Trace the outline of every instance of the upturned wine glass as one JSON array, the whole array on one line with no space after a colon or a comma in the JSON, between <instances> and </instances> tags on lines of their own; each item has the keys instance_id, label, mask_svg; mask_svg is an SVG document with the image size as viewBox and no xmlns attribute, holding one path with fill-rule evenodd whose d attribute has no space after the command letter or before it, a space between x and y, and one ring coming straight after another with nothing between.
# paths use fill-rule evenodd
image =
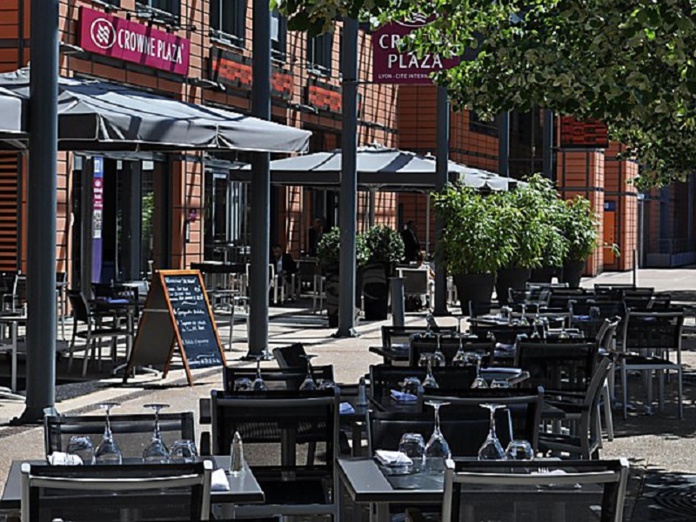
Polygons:
<instances>
[{"instance_id":1,"label":"upturned wine glass","mask_svg":"<svg viewBox=\"0 0 696 522\"><path fill-rule=\"evenodd\" d=\"M529 441L522 439L515 439L512 420L512 415L509 407L506 412L507 413L509 434L510 441L505 450L505 455L508 460L533 460L534 456L533 449Z\"/></svg>"},{"instance_id":2,"label":"upturned wine glass","mask_svg":"<svg viewBox=\"0 0 696 522\"><path fill-rule=\"evenodd\" d=\"M197 452L195 444L192 440L182 439L174 442L170 451L169 458L171 462L180 463L194 462L197 456Z\"/></svg>"},{"instance_id":3,"label":"upturned wine glass","mask_svg":"<svg viewBox=\"0 0 696 522\"><path fill-rule=\"evenodd\" d=\"M486 408L490 411L489 432L483 444L480 448L478 454L478 460L501 460L505 459L505 452L496 434L495 415L496 410L505 407L499 404L484 403L479 406Z\"/></svg>"},{"instance_id":4,"label":"upturned wine glass","mask_svg":"<svg viewBox=\"0 0 696 522\"><path fill-rule=\"evenodd\" d=\"M268 387L262 377L261 372L260 363L264 356L263 354L256 354L254 357L256 361L256 375L254 380L252 383L252 390L258 392L267 391Z\"/></svg>"},{"instance_id":5,"label":"upturned wine glass","mask_svg":"<svg viewBox=\"0 0 696 522\"><path fill-rule=\"evenodd\" d=\"M112 434L110 419L110 410L121 405L115 402L105 402L98 405L101 409L105 410L105 427L103 437L95 451L94 455L96 464L122 464L122 454Z\"/></svg>"},{"instance_id":6,"label":"upturned wine glass","mask_svg":"<svg viewBox=\"0 0 696 522\"><path fill-rule=\"evenodd\" d=\"M299 388L300 391L314 391L318 389L318 387L313 377L311 365L311 359L318 356L314 354L303 354L302 357L306 359L307 363L307 374L304 380L301 384Z\"/></svg>"},{"instance_id":7,"label":"upturned wine glass","mask_svg":"<svg viewBox=\"0 0 696 522\"><path fill-rule=\"evenodd\" d=\"M161 436L159 421L159 413L161 409L169 407L169 404L162 404L155 403L151 404L145 404L144 407L154 410L155 418L153 436L143 452L143 460L148 463L164 463L168 461L169 457L169 451L162 439Z\"/></svg>"},{"instance_id":8,"label":"upturned wine glass","mask_svg":"<svg viewBox=\"0 0 696 522\"><path fill-rule=\"evenodd\" d=\"M458 349L454 356L452 360L452 366L457 367L462 367L467 366L466 352L464 350L463 340L463 336L460 332L459 337L459 344Z\"/></svg>"},{"instance_id":9,"label":"upturned wine glass","mask_svg":"<svg viewBox=\"0 0 696 522\"><path fill-rule=\"evenodd\" d=\"M445 461L451 457L451 452L448 444L440 429L440 416L439 411L441 407L449 404L448 402L440 401L427 401L426 404L434 408L434 430L428 442L425 447L424 460L424 468L427 472L434 473L443 473L445 469Z\"/></svg>"},{"instance_id":10,"label":"upturned wine glass","mask_svg":"<svg viewBox=\"0 0 696 522\"><path fill-rule=\"evenodd\" d=\"M401 392L405 394L409 394L416 397L419 395L419 391L422 385L420 379L414 376L405 377L403 381L399 383L401 387Z\"/></svg>"},{"instance_id":11,"label":"upturned wine glass","mask_svg":"<svg viewBox=\"0 0 696 522\"><path fill-rule=\"evenodd\" d=\"M412 462L411 466L407 466L409 472L419 472L422 468L422 463L425 451L425 442L423 436L418 433L404 433L401 437L399 444L398 451L411 458Z\"/></svg>"},{"instance_id":12,"label":"upturned wine glass","mask_svg":"<svg viewBox=\"0 0 696 522\"><path fill-rule=\"evenodd\" d=\"M433 374L432 368L433 366L434 354L428 354L427 363L427 373L425 378L423 382L423 388L436 389L440 387L436 380Z\"/></svg>"},{"instance_id":13,"label":"upturned wine glass","mask_svg":"<svg viewBox=\"0 0 696 522\"><path fill-rule=\"evenodd\" d=\"M468 352L473 354L472 358L475 358L476 370L476 376L471 386L472 389L484 389L489 387L487 382L481 375L481 366L482 356L475 352Z\"/></svg>"},{"instance_id":14,"label":"upturned wine glass","mask_svg":"<svg viewBox=\"0 0 696 522\"><path fill-rule=\"evenodd\" d=\"M444 354L441 348L441 336L439 333L436 337L436 350L433 354L433 359L432 364L436 367L444 367L446 364L446 359Z\"/></svg>"}]
</instances>

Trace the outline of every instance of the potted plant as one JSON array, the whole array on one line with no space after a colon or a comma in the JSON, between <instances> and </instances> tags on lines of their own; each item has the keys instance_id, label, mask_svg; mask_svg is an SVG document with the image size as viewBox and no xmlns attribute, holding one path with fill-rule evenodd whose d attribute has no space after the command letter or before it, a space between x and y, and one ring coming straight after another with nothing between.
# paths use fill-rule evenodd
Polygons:
<instances>
[{"instance_id":1,"label":"potted plant","mask_svg":"<svg viewBox=\"0 0 696 522\"><path fill-rule=\"evenodd\" d=\"M496 271L507 264L512 254L513 246L507 227L512 226L513 215L509 205L500 205L498 199L495 195L484 196L471 188L448 185L442 193L434 195L435 209L445 225L438 245L448 271L453 275L463 313L467 312L469 302L490 302L495 280Z\"/></svg>"},{"instance_id":2,"label":"potted plant","mask_svg":"<svg viewBox=\"0 0 696 522\"><path fill-rule=\"evenodd\" d=\"M567 250L566 243L556 222L562 210L562 203L551 181L536 173L528 178L526 184L515 191L507 193L505 198L512 206L518 217L511 231L515 246L510 265L498 271L497 293L499 301L503 304L507 304L508 288L523 289L529 280L550 282L554 273L559 273Z\"/></svg>"},{"instance_id":3,"label":"potted plant","mask_svg":"<svg viewBox=\"0 0 696 522\"><path fill-rule=\"evenodd\" d=\"M363 270L363 301L365 320L383 320L387 318L388 312L388 294L389 286L388 279L394 272L395 265L404 258L404 243L399 233L387 226L373 226L363 235L369 254L367 262Z\"/></svg>"},{"instance_id":4,"label":"potted plant","mask_svg":"<svg viewBox=\"0 0 696 522\"><path fill-rule=\"evenodd\" d=\"M568 283L571 288L579 287L580 280L585 267L586 260L594 252L598 245L597 217L592 208L589 200L581 196L576 196L575 199L564 201L564 208L559 220L561 232L567 243L567 253L564 260L563 271L563 280Z\"/></svg>"},{"instance_id":5,"label":"potted plant","mask_svg":"<svg viewBox=\"0 0 696 522\"><path fill-rule=\"evenodd\" d=\"M330 327L338 327L339 280L340 248L340 231L338 227L334 227L329 231L323 234L317 246L317 259L322 272L326 276L325 287L327 315ZM358 235L356 239L356 258L358 270L356 277L356 303L359 302L359 293L360 285L361 268L367 261L369 254L364 236Z\"/></svg>"}]
</instances>

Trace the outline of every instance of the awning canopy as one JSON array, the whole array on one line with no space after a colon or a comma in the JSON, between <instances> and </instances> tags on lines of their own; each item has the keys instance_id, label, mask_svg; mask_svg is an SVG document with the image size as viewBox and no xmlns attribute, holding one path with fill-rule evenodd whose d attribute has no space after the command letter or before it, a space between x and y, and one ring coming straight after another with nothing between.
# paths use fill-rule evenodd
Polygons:
<instances>
[{"instance_id":1,"label":"awning canopy","mask_svg":"<svg viewBox=\"0 0 696 522\"><path fill-rule=\"evenodd\" d=\"M188 103L102 81L61 78L59 82L58 110L59 122L59 149L64 150L230 150L281 153L306 151L311 132L212 107ZM29 69L0 74L0 85L25 99L29 100Z\"/></svg>"},{"instance_id":2,"label":"awning canopy","mask_svg":"<svg viewBox=\"0 0 696 522\"><path fill-rule=\"evenodd\" d=\"M26 136L23 131L22 116L22 110L23 102L21 97L6 89L0 88L0 140L13 146L22 146L18 140L26 139Z\"/></svg>"},{"instance_id":3,"label":"awning canopy","mask_svg":"<svg viewBox=\"0 0 696 522\"><path fill-rule=\"evenodd\" d=\"M431 190L436 188L436 158L420 155L413 152L373 145L358 148L357 163L358 185L364 188L372 188L395 191L400 190L414 191L421 190ZM340 184L342 157L341 149L328 152L322 152L271 161L271 182L275 184L286 185L336 186ZM472 168L450 161L448 167L448 179L480 190L505 191L515 187L519 182L514 179L502 177L489 171ZM230 170L230 179L238 181L249 181L251 177L251 170L249 165Z\"/></svg>"}]
</instances>

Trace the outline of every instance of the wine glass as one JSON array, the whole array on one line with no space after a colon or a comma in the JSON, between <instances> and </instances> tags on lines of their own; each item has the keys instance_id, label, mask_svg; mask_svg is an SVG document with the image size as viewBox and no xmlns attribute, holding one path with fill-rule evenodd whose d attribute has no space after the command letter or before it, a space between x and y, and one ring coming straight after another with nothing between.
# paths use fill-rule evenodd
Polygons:
<instances>
[{"instance_id":1,"label":"wine glass","mask_svg":"<svg viewBox=\"0 0 696 522\"><path fill-rule=\"evenodd\" d=\"M432 372L433 360L435 359L434 354L428 354L427 363L427 373L425 378L423 382L423 388L437 389L439 386Z\"/></svg>"},{"instance_id":2,"label":"wine glass","mask_svg":"<svg viewBox=\"0 0 696 522\"><path fill-rule=\"evenodd\" d=\"M419 378L411 376L412 377L406 377L400 384L402 393L412 395L416 397L419 395L419 391L421 387L421 382Z\"/></svg>"},{"instance_id":3,"label":"wine glass","mask_svg":"<svg viewBox=\"0 0 696 522\"><path fill-rule=\"evenodd\" d=\"M446 359L444 354L441 349L441 335L437 333L436 340L436 350L433 354L433 365L437 367L444 367L446 364Z\"/></svg>"},{"instance_id":4,"label":"wine glass","mask_svg":"<svg viewBox=\"0 0 696 522\"><path fill-rule=\"evenodd\" d=\"M162 404L155 403L151 404L145 404L144 407L154 410L155 418L153 436L143 452L143 460L147 463L167 463L169 456L169 451L161 437L159 422L159 413L161 409L169 407L169 404Z\"/></svg>"},{"instance_id":5,"label":"wine glass","mask_svg":"<svg viewBox=\"0 0 696 522\"><path fill-rule=\"evenodd\" d=\"M70 437L66 450L67 454L78 456L84 465L91 465L95 463L94 448L93 443L90 437L85 435L74 435Z\"/></svg>"},{"instance_id":6,"label":"wine glass","mask_svg":"<svg viewBox=\"0 0 696 522\"><path fill-rule=\"evenodd\" d=\"M252 383L252 387L253 391L261 392L269 390L265 382L262 377L261 372L260 363L264 356L263 354L257 354L253 356L256 361L256 375L254 380Z\"/></svg>"},{"instance_id":7,"label":"wine glass","mask_svg":"<svg viewBox=\"0 0 696 522\"><path fill-rule=\"evenodd\" d=\"M475 352L468 352L475 361L476 369L476 377L472 383L471 389L484 389L489 387L487 382L481 375L481 364L482 356Z\"/></svg>"},{"instance_id":8,"label":"wine glass","mask_svg":"<svg viewBox=\"0 0 696 522\"><path fill-rule=\"evenodd\" d=\"M489 432L483 444L479 450L478 455L478 460L503 460L505 457L505 452L496 434L495 417L495 411L505 406L498 404L485 403L480 405L481 407L489 409L490 413L490 423Z\"/></svg>"},{"instance_id":9,"label":"wine glass","mask_svg":"<svg viewBox=\"0 0 696 522\"><path fill-rule=\"evenodd\" d=\"M461 367L466 366L466 353L463 347L463 335L460 331L459 336L459 344L458 349L454 356L452 360L452 366L457 367Z\"/></svg>"},{"instance_id":10,"label":"wine glass","mask_svg":"<svg viewBox=\"0 0 696 522\"><path fill-rule=\"evenodd\" d=\"M441 407L450 404L449 402L439 401L427 401L426 404L434 408L434 414L435 420L434 431L425 447L424 458L424 465L425 470L431 473L442 473L445 469L445 461L451 457L451 452L449 446L442 433L440 427L440 418L439 411Z\"/></svg>"},{"instance_id":11,"label":"wine glass","mask_svg":"<svg viewBox=\"0 0 696 522\"><path fill-rule=\"evenodd\" d=\"M243 377L235 379L234 384L233 390L236 392L246 392L251 391L255 388L252 380L247 377Z\"/></svg>"},{"instance_id":12,"label":"wine glass","mask_svg":"<svg viewBox=\"0 0 696 522\"><path fill-rule=\"evenodd\" d=\"M507 411L509 435L510 441L505 450L505 455L508 460L533 460L534 454L532 447L529 441L522 439L516 439L514 436L512 417L510 409L508 407Z\"/></svg>"},{"instance_id":13,"label":"wine glass","mask_svg":"<svg viewBox=\"0 0 696 522\"><path fill-rule=\"evenodd\" d=\"M300 391L314 391L318 389L317 385L313 378L311 364L311 359L318 356L314 354L303 354L302 357L306 359L307 363L307 374L304 380L301 384L299 388Z\"/></svg>"},{"instance_id":14,"label":"wine glass","mask_svg":"<svg viewBox=\"0 0 696 522\"><path fill-rule=\"evenodd\" d=\"M95 451L94 455L96 464L122 464L122 454L116 442L113 437L110 420L110 412L112 408L119 407L121 404L114 402L99 403L99 407L105 411L105 427L103 437Z\"/></svg>"},{"instance_id":15,"label":"wine glass","mask_svg":"<svg viewBox=\"0 0 696 522\"><path fill-rule=\"evenodd\" d=\"M425 442L423 436L418 433L404 433L399 441L398 451L412 459L412 465L408 467L408 471L419 472L422 467L422 463L425 452Z\"/></svg>"},{"instance_id":16,"label":"wine glass","mask_svg":"<svg viewBox=\"0 0 696 522\"><path fill-rule=\"evenodd\" d=\"M169 455L170 461L178 463L183 463L194 462L197 456L197 452L195 444L192 440L182 439L174 442Z\"/></svg>"}]
</instances>

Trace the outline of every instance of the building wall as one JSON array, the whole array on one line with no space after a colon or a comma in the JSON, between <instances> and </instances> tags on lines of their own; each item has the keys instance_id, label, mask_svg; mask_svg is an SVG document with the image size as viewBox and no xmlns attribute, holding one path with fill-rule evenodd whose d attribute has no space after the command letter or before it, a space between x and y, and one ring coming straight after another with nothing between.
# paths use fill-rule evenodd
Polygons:
<instances>
[{"instance_id":1,"label":"building wall","mask_svg":"<svg viewBox=\"0 0 696 522\"><path fill-rule=\"evenodd\" d=\"M243 113L250 113L252 51L252 2L247 2L245 42L239 47L211 38L209 1L182 0L180 27L172 29L153 21L153 27L173 32L191 41L190 69L187 78L87 53L61 54L61 74L106 79L194 103L224 106ZM340 147L341 117L340 76L339 72L341 23L337 23L332 46L332 61L329 74L318 74L307 67L307 36L299 32L287 32L285 59L273 61L273 120L314 131L315 150L329 150ZM589 197L601 218L600 236L604 239L604 201L616 203L615 219L606 232L620 245L623 255L607 264L602 247L588 263L588 274L604 269L631 269L632 251L636 246L637 201L635 189L629 184L637 171L637 165L617 159L618 144L605 151L559 151L557 158L557 181L564 198L579 194ZM429 86L395 86L371 84L371 35L361 31L359 38L359 110L358 145L378 143L428 154L436 150L436 88ZM183 156L170 155L173 203L171 237L174 266L186 266L203 258L204 168L200 153ZM452 112L450 124L450 147L452 160L492 171L498 171L498 140L495 122L482 121L469 111ZM288 187L278 190L274 225L278 241L297 256L306 244L307 231L317 210L313 208L313 188ZM29 20L29 0L6 0L0 3L0 73L28 64ZM15 168L22 181L16 189L22 216L14 223L6 210L16 208L16 202L2 195L9 185L0 186L0 242L5 253L0 259L0 269L10 269L14 255L22 267L25 261L26 169ZM428 227L434 231L434 212L426 225L427 198L422 193L376 194L375 221L397 228L413 218L416 222L423 247ZM69 266L71 248L70 219L72 154L60 153L58 168L58 271ZM60 0L60 40L77 46L78 14L81 6L104 11L102 4L85 0ZM685 206L684 200L662 193L660 203L646 206L645 222L652 224L651 214L665 217L664 205ZM232 56L226 80L211 68L211 49L222 49ZM361 193L358 199L358 230L365 230L369 217L369 194ZM135 15L135 0L122 0L114 15L148 23ZM674 233L675 220L647 233L653 238ZM24 239L14 253L7 239L14 231ZM199 220L190 224L186 240L186 221L191 209L198 209ZM693 218L678 226L694 231ZM9 178L7 171L13 157L3 163L3 175ZM435 237L430 233L431 252ZM212 80L206 86L197 80Z\"/></svg>"}]
</instances>

